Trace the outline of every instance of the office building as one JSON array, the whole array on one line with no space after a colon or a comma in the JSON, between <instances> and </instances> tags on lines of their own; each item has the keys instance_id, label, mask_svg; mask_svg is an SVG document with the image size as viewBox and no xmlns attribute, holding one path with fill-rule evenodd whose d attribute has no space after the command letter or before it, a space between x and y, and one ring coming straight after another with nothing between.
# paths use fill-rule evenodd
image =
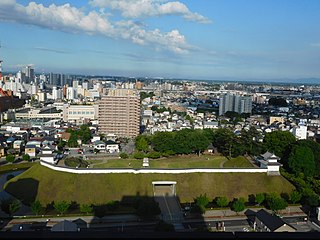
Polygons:
<instances>
[{"instance_id":1,"label":"office building","mask_svg":"<svg viewBox=\"0 0 320 240\"><path fill-rule=\"evenodd\" d=\"M251 113L252 109L252 100L251 96L245 96L235 95L227 93L227 94L224 95L220 97L219 108L219 115L222 115L229 111L231 111L239 113L239 114L244 113Z\"/></svg>"},{"instance_id":2,"label":"office building","mask_svg":"<svg viewBox=\"0 0 320 240\"><path fill-rule=\"evenodd\" d=\"M102 97L99 103L99 111L98 115L99 125L99 131L104 134L114 134L120 137L135 137L139 134L140 126L140 97L138 92L134 90L128 89L115 89L113 90L109 90L108 94Z\"/></svg>"}]
</instances>

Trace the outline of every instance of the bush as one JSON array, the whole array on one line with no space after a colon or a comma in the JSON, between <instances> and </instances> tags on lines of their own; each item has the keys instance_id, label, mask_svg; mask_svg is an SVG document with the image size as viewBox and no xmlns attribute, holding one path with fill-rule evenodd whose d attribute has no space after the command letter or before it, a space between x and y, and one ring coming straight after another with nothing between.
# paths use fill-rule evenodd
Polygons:
<instances>
[{"instance_id":1,"label":"bush","mask_svg":"<svg viewBox=\"0 0 320 240\"><path fill-rule=\"evenodd\" d=\"M22 160L25 161L29 161L30 160L30 156L27 154L25 154L22 156Z\"/></svg>"},{"instance_id":2,"label":"bush","mask_svg":"<svg viewBox=\"0 0 320 240\"><path fill-rule=\"evenodd\" d=\"M145 156L145 154L141 152L135 152L134 154L133 152L133 156L132 154L133 158L138 159L143 159Z\"/></svg>"},{"instance_id":3,"label":"bush","mask_svg":"<svg viewBox=\"0 0 320 240\"><path fill-rule=\"evenodd\" d=\"M126 153L124 152L122 152L119 154L120 158L125 159L126 159L130 156Z\"/></svg>"},{"instance_id":4,"label":"bush","mask_svg":"<svg viewBox=\"0 0 320 240\"><path fill-rule=\"evenodd\" d=\"M11 154L10 154L6 156L6 161L10 163L13 163L15 159L15 156Z\"/></svg>"},{"instance_id":5,"label":"bush","mask_svg":"<svg viewBox=\"0 0 320 240\"><path fill-rule=\"evenodd\" d=\"M148 155L149 158L156 159L161 157L161 154L159 152L153 151L154 152L150 152Z\"/></svg>"}]
</instances>

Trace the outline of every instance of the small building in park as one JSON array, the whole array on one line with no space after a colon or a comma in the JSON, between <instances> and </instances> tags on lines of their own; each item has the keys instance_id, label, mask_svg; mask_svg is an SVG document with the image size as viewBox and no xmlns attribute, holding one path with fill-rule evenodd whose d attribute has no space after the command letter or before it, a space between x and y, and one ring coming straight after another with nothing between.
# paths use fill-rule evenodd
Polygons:
<instances>
[{"instance_id":1,"label":"small building in park","mask_svg":"<svg viewBox=\"0 0 320 240\"><path fill-rule=\"evenodd\" d=\"M40 156L40 160L48 163L55 164L57 163L57 159L55 157L56 154L53 153L54 149L50 148L49 146L45 146L44 148L43 146Z\"/></svg>"},{"instance_id":2,"label":"small building in park","mask_svg":"<svg viewBox=\"0 0 320 240\"><path fill-rule=\"evenodd\" d=\"M256 158L256 162L259 166L261 168L267 168L268 170L268 175L280 175L280 166L282 166L282 164L278 162L281 159L273 153L267 152L257 157Z\"/></svg>"}]
</instances>

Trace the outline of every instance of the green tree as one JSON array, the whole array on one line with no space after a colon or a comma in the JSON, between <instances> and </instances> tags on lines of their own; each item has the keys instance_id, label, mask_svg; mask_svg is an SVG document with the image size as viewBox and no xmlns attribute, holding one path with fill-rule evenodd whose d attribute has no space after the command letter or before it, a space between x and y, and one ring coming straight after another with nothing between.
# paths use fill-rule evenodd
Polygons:
<instances>
[{"instance_id":1,"label":"green tree","mask_svg":"<svg viewBox=\"0 0 320 240\"><path fill-rule=\"evenodd\" d=\"M272 211L277 212L284 209L288 206L288 204L284 199L279 196L275 194L269 194L266 199L269 207Z\"/></svg>"},{"instance_id":2,"label":"green tree","mask_svg":"<svg viewBox=\"0 0 320 240\"><path fill-rule=\"evenodd\" d=\"M260 205L264 202L265 198L265 194L263 193L259 193L255 195L255 202L259 205Z\"/></svg>"},{"instance_id":3,"label":"green tree","mask_svg":"<svg viewBox=\"0 0 320 240\"><path fill-rule=\"evenodd\" d=\"M68 141L67 146L70 147L77 147L79 146L78 141L78 137L76 133L74 132L72 132Z\"/></svg>"},{"instance_id":4,"label":"green tree","mask_svg":"<svg viewBox=\"0 0 320 240\"><path fill-rule=\"evenodd\" d=\"M206 210L206 206L208 205L210 200L209 199L206 194L202 195L201 193L201 195L195 198L194 201L197 207L200 212L200 213L204 214Z\"/></svg>"},{"instance_id":5,"label":"green tree","mask_svg":"<svg viewBox=\"0 0 320 240\"><path fill-rule=\"evenodd\" d=\"M308 177L313 177L315 170L316 164L315 166L314 156L312 151L309 147L303 146L294 146L289 157L288 162L290 169L296 174L300 174L298 173L302 172Z\"/></svg>"},{"instance_id":6,"label":"green tree","mask_svg":"<svg viewBox=\"0 0 320 240\"><path fill-rule=\"evenodd\" d=\"M41 212L43 209L43 207L40 201L38 200L37 200L31 204L31 210L34 214L38 216Z\"/></svg>"},{"instance_id":7,"label":"green tree","mask_svg":"<svg viewBox=\"0 0 320 240\"><path fill-rule=\"evenodd\" d=\"M93 212L93 206L88 204L84 204L80 205L80 212L83 213L88 214Z\"/></svg>"},{"instance_id":8,"label":"green tree","mask_svg":"<svg viewBox=\"0 0 320 240\"><path fill-rule=\"evenodd\" d=\"M194 121L192 117L190 115L186 115L185 119L189 121L192 126L194 122Z\"/></svg>"},{"instance_id":9,"label":"green tree","mask_svg":"<svg viewBox=\"0 0 320 240\"><path fill-rule=\"evenodd\" d=\"M300 192L296 191L292 191L290 194L290 201L294 204L300 201L302 196L302 194Z\"/></svg>"},{"instance_id":10,"label":"green tree","mask_svg":"<svg viewBox=\"0 0 320 240\"><path fill-rule=\"evenodd\" d=\"M8 198L10 199L1 200L1 207L2 211L3 211L11 216L21 208L21 201L18 200L18 199Z\"/></svg>"},{"instance_id":11,"label":"green tree","mask_svg":"<svg viewBox=\"0 0 320 240\"><path fill-rule=\"evenodd\" d=\"M320 144L315 141L311 140L299 140L298 142L297 140L297 145L301 146L305 146L310 148L312 150L314 157L315 165L316 163L315 174L316 176L320 176Z\"/></svg>"},{"instance_id":12,"label":"green tree","mask_svg":"<svg viewBox=\"0 0 320 240\"><path fill-rule=\"evenodd\" d=\"M245 204L243 200L242 199L239 199L235 200L232 204L231 209L237 213L237 214L245 209Z\"/></svg>"},{"instance_id":13,"label":"green tree","mask_svg":"<svg viewBox=\"0 0 320 240\"><path fill-rule=\"evenodd\" d=\"M264 140L264 145L267 150L271 152L274 152L274 154L281 158L283 157L286 152L290 152L291 147L296 141L296 140L295 136L291 133L287 131L274 131L266 134Z\"/></svg>"},{"instance_id":14,"label":"green tree","mask_svg":"<svg viewBox=\"0 0 320 240\"><path fill-rule=\"evenodd\" d=\"M232 156L236 157L235 150L236 144L238 144L237 140L236 142L237 136L229 129L225 128L221 128L214 131L213 136L213 144L218 150L221 153L225 156L229 157L230 159Z\"/></svg>"},{"instance_id":15,"label":"green tree","mask_svg":"<svg viewBox=\"0 0 320 240\"><path fill-rule=\"evenodd\" d=\"M262 144L258 141L263 138L262 137L261 133L253 126L252 125L249 129L249 130L242 129L240 138L242 143L245 148L246 153L252 155L257 155L261 154L262 148Z\"/></svg>"},{"instance_id":16,"label":"green tree","mask_svg":"<svg viewBox=\"0 0 320 240\"><path fill-rule=\"evenodd\" d=\"M148 141L146 137L142 135L140 135L136 138L135 145L137 150L140 151L147 152L149 148L149 146Z\"/></svg>"},{"instance_id":17,"label":"green tree","mask_svg":"<svg viewBox=\"0 0 320 240\"><path fill-rule=\"evenodd\" d=\"M15 159L15 156L11 154L8 154L6 157L6 161L9 163L13 163Z\"/></svg>"},{"instance_id":18,"label":"green tree","mask_svg":"<svg viewBox=\"0 0 320 240\"><path fill-rule=\"evenodd\" d=\"M30 160L30 156L28 154L24 154L22 157L23 161L29 161Z\"/></svg>"},{"instance_id":19,"label":"green tree","mask_svg":"<svg viewBox=\"0 0 320 240\"><path fill-rule=\"evenodd\" d=\"M84 143L88 143L90 139L91 140L92 137L92 133L88 125L86 124L85 124L81 126L80 129L77 133L77 134L82 141Z\"/></svg>"},{"instance_id":20,"label":"green tree","mask_svg":"<svg viewBox=\"0 0 320 240\"><path fill-rule=\"evenodd\" d=\"M153 147L154 150L160 152L172 151L175 153L174 149L175 137L176 132L157 132L151 136L151 143Z\"/></svg>"},{"instance_id":21,"label":"green tree","mask_svg":"<svg viewBox=\"0 0 320 240\"><path fill-rule=\"evenodd\" d=\"M229 201L227 197L217 197L215 201L216 201L216 204L220 207L226 207L228 206L230 201Z\"/></svg>"},{"instance_id":22,"label":"green tree","mask_svg":"<svg viewBox=\"0 0 320 240\"><path fill-rule=\"evenodd\" d=\"M72 204L66 201L62 201L54 203L54 209L59 213L62 215L62 214L66 213L71 205Z\"/></svg>"}]
</instances>

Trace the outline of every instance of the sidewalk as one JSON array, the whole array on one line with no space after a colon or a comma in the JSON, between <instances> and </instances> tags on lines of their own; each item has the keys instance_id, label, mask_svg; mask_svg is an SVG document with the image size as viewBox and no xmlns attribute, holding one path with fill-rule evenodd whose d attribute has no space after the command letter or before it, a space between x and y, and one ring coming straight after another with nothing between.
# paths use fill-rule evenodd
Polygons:
<instances>
[{"instance_id":1,"label":"sidewalk","mask_svg":"<svg viewBox=\"0 0 320 240\"><path fill-rule=\"evenodd\" d=\"M207 210L206 213L201 216L194 214L190 214L185 217L185 221L196 219L198 219L202 217L204 219L223 219L228 220L226 219L235 220L247 218L245 214L246 211L249 210L256 212L262 209L265 209L267 212L272 213L272 211L265 208L261 207L259 208L249 208L237 214L233 211L229 209L213 210ZM290 206L285 209L286 210L279 211L279 214L283 216L289 217L290 216L307 216L307 214L303 212L300 208L302 207L300 206Z\"/></svg>"}]
</instances>

